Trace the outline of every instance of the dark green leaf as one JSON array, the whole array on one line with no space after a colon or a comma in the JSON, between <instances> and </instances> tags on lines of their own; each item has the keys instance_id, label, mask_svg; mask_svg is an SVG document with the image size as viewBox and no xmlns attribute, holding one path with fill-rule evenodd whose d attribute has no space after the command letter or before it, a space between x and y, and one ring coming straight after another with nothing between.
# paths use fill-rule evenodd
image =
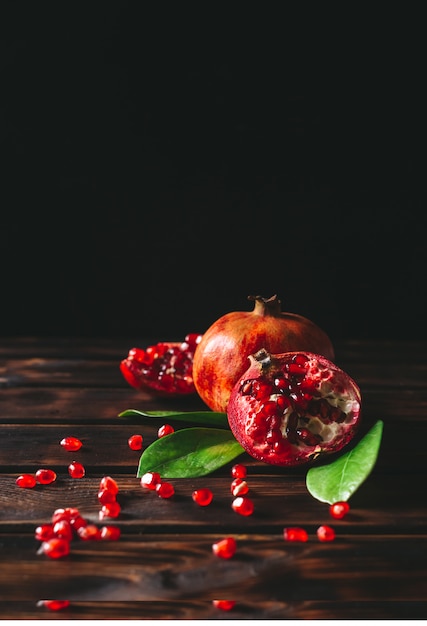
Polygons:
<instances>
[{"instance_id":1,"label":"dark green leaf","mask_svg":"<svg viewBox=\"0 0 427 626\"><path fill-rule=\"evenodd\" d=\"M219 427L229 428L228 420L226 413L215 412L211 411L184 412L170 411L142 411L134 409L129 409L122 412L117 416L122 417L128 417L137 416L149 418L166 418L169 420L177 420L181 421L192 422Z\"/></svg>"},{"instance_id":2,"label":"dark green leaf","mask_svg":"<svg viewBox=\"0 0 427 626\"><path fill-rule=\"evenodd\" d=\"M347 501L351 496L365 480L372 470L376 462L380 447L383 429L383 423L380 419L352 450L344 454L329 464L309 469L306 476L306 486L311 495L321 501L331 504L341 501Z\"/></svg>"},{"instance_id":3,"label":"dark green leaf","mask_svg":"<svg viewBox=\"0 0 427 626\"><path fill-rule=\"evenodd\" d=\"M154 471L159 473L162 478L188 478L207 475L241 455L244 451L230 431L222 429L194 427L192 428L185 428L155 440L142 454L138 465L137 477L140 477L147 472Z\"/></svg>"}]
</instances>

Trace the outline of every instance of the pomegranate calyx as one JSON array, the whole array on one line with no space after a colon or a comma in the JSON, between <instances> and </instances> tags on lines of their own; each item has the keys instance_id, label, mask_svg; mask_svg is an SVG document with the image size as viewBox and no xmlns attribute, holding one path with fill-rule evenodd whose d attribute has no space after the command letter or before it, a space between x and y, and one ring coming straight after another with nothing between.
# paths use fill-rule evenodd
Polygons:
<instances>
[{"instance_id":1,"label":"pomegranate calyx","mask_svg":"<svg viewBox=\"0 0 427 626\"><path fill-rule=\"evenodd\" d=\"M255 301L253 313L260 316L270 316L279 317L281 314L281 302L278 298L277 294L275 294L269 298L266 298L260 295L255 296L251 295L248 296L248 301Z\"/></svg>"}]
</instances>

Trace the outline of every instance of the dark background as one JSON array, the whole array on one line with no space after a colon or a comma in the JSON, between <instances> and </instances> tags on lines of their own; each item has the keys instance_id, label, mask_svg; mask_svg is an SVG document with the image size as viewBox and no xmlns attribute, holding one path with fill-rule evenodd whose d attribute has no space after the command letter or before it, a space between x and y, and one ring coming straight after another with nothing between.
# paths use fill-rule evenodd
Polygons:
<instances>
[{"instance_id":1,"label":"dark background","mask_svg":"<svg viewBox=\"0 0 427 626\"><path fill-rule=\"evenodd\" d=\"M426 338L426 303L425 292L426 244L424 38L415 31L422 18L414 12L360 15L306 11L299 15L281 6L249 9L246 5L161 6L148 8L144 2L90 2L80 3L2 3L0 132L2 185L0 219L2 284L0 314L0 335L129 336L137 345L139 337L180 338L192 331L203 332L217 317L231 310L251 310L248 294L279 295L285 309L311 317L335 339L351 337Z\"/></svg>"}]
</instances>

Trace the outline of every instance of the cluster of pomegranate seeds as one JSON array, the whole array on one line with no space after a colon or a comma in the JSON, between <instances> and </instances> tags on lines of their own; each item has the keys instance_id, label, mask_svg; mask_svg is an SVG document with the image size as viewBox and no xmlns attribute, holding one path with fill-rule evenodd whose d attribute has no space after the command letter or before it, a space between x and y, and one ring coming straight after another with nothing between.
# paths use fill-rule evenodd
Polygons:
<instances>
[{"instance_id":1,"label":"cluster of pomegranate seeds","mask_svg":"<svg viewBox=\"0 0 427 626\"><path fill-rule=\"evenodd\" d=\"M72 541L76 538L85 541L114 540L118 540L120 536L120 528L115 526L108 525L100 527L88 522L80 513L78 509L74 507L56 509L52 515L51 522L36 527L35 532L35 538L42 542L37 554L43 554L53 559L63 558L69 554Z\"/></svg>"},{"instance_id":2,"label":"cluster of pomegranate seeds","mask_svg":"<svg viewBox=\"0 0 427 626\"><path fill-rule=\"evenodd\" d=\"M128 438L128 445L131 450L137 451L142 449L143 445L143 438L141 434L134 434Z\"/></svg>"},{"instance_id":3,"label":"cluster of pomegranate seeds","mask_svg":"<svg viewBox=\"0 0 427 626\"><path fill-rule=\"evenodd\" d=\"M156 492L158 496L162 498L167 499L173 496L175 492L174 486L170 483L162 480L160 474L156 472L147 472L141 477L140 482L142 487Z\"/></svg>"},{"instance_id":4,"label":"cluster of pomegranate seeds","mask_svg":"<svg viewBox=\"0 0 427 626\"><path fill-rule=\"evenodd\" d=\"M38 607L44 607L48 609L53 611L57 611L62 610L69 607L70 605L70 601L66 600L40 600L36 603Z\"/></svg>"},{"instance_id":5,"label":"cluster of pomegranate seeds","mask_svg":"<svg viewBox=\"0 0 427 626\"><path fill-rule=\"evenodd\" d=\"M102 520L107 517L110 518L117 518L121 511L121 507L117 499L119 488L117 482L110 476L103 476L100 481L98 493L98 501L101 505L101 508L99 512L99 519Z\"/></svg>"},{"instance_id":6,"label":"cluster of pomegranate seeds","mask_svg":"<svg viewBox=\"0 0 427 626\"><path fill-rule=\"evenodd\" d=\"M249 492L249 487L245 479L247 475L247 468L242 464L235 464L231 469L231 475L233 479L230 488L232 495L236 497L231 504L232 510L243 516L251 516L254 510L254 504L252 500L245 495Z\"/></svg>"},{"instance_id":7,"label":"cluster of pomegranate seeds","mask_svg":"<svg viewBox=\"0 0 427 626\"><path fill-rule=\"evenodd\" d=\"M75 451L79 450L82 446L82 444L81 440L76 437L72 436L67 436L60 441L60 444L65 450L70 451Z\"/></svg>"},{"instance_id":8,"label":"cluster of pomegranate seeds","mask_svg":"<svg viewBox=\"0 0 427 626\"><path fill-rule=\"evenodd\" d=\"M221 558L226 559L232 558L236 552L237 548L236 540L232 537L227 537L218 541L212 545L212 550L214 555Z\"/></svg>"},{"instance_id":9,"label":"cluster of pomegranate seeds","mask_svg":"<svg viewBox=\"0 0 427 626\"><path fill-rule=\"evenodd\" d=\"M34 488L38 483L42 485L47 485L52 483L56 480L57 476L56 472L49 468L41 468L36 471L34 475L27 473L18 476L15 482L16 485L21 488Z\"/></svg>"},{"instance_id":10,"label":"cluster of pomegranate seeds","mask_svg":"<svg viewBox=\"0 0 427 626\"><path fill-rule=\"evenodd\" d=\"M202 507L207 506L212 503L213 497L213 493L210 489L205 487L206 488L202 488L192 491L192 498L195 503Z\"/></svg>"},{"instance_id":11,"label":"cluster of pomegranate seeds","mask_svg":"<svg viewBox=\"0 0 427 626\"><path fill-rule=\"evenodd\" d=\"M122 360L120 364L120 369L126 381L133 387L139 389L145 387L167 394L184 394L195 393L195 389L192 376L193 360L195 350L202 337L200 334L190 333L185 338L183 342L160 342L145 349L133 348L129 351L127 358Z\"/></svg>"},{"instance_id":12,"label":"cluster of pomegranate seeds","mask_svg":"<svg viewBox=\"0 0 427 626\"><path fill-rule=\"evenodd\" d=\"M233 609L236 603L236 601L232 600L213 600L212 603L214 607L225 611L228 611Z\"/></svg>"},{"instance_id":13,"label":"cluster of pomegranate seeds","mask_svg":"<svg viewBox=\"0 0 427 626\"><path fill-rule=\"evenodd\" d=\"M340 501L342 502L337 502L330 505L329 511L331 516L335 519L341 519L345 517L349 511L350 509L350 505L345 501Z\"/></svg>"},{"instance_id":14,"label":"cluster of pomegranate seeds","mask_svg":"<svg viewBox=\"0 0 427 626\"><path fill-rule=\"evenodd\" d=\"M163 424L158 430L158 438L160 438L170 434L174 432L174 428L171 425L167 424Z\"/></svg>"}]
</instances>

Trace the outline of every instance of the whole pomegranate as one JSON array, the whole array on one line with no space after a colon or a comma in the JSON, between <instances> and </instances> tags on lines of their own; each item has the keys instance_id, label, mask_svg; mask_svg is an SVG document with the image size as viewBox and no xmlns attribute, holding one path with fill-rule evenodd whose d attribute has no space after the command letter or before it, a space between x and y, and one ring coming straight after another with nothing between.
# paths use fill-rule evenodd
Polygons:
<instances>
[{"instance_id":1,"label":"whole pomegranate","mask_svg":"<svg viewBox=\"0 0 427 626\"><path fill-rule=\"evenodd\" d=\"M248 367L248 356L263 348L272 353L279 353L296 350L304 350L320 354L332 360L334 359L334 351L331 341L325 332L307 318L293 313L281 311L281 303L276 294L269 298L258 296L248 296L249 300L254 301L254 310L247 312L236 311L228 313L216 320L204 334L196 349L193 364L193 380L198 394L208 407L214 411L225 412L230 394L236 382Z\"/></svg>"},{"instance_id":2,"label":"whole pomegranate","mask_svg":"<svg viewBox=\"0 0 427 626\"><path fill-rule=\"evenodd\" d=\"M249 357L250 366L233 388L228 405L227 413L230 427L236 439L252 457L270 464L285 466L295 466L312 461L320 455L337 452L351 441L356 433L360 419L361 399L360 389L351 377L329 360L317 354L300 351L273 355L263 349Z\"/></svg>"},{"instance_id":3,"label":"whole pomegranate","mask_svg":"<svg viewBox=\"0 0 427 626\"><path fill-rule=\"evenodd\" d=\"M160 342L144 349L140 348L132 348L129 352L127 358L120 361L120 371L127 382L134 388L147 390L163 396L178 396L196 393L192 377L193 359L196 347L201 338L201 334L191 333L186 336L183 342Z\"/></svg>"}]
</instances>

